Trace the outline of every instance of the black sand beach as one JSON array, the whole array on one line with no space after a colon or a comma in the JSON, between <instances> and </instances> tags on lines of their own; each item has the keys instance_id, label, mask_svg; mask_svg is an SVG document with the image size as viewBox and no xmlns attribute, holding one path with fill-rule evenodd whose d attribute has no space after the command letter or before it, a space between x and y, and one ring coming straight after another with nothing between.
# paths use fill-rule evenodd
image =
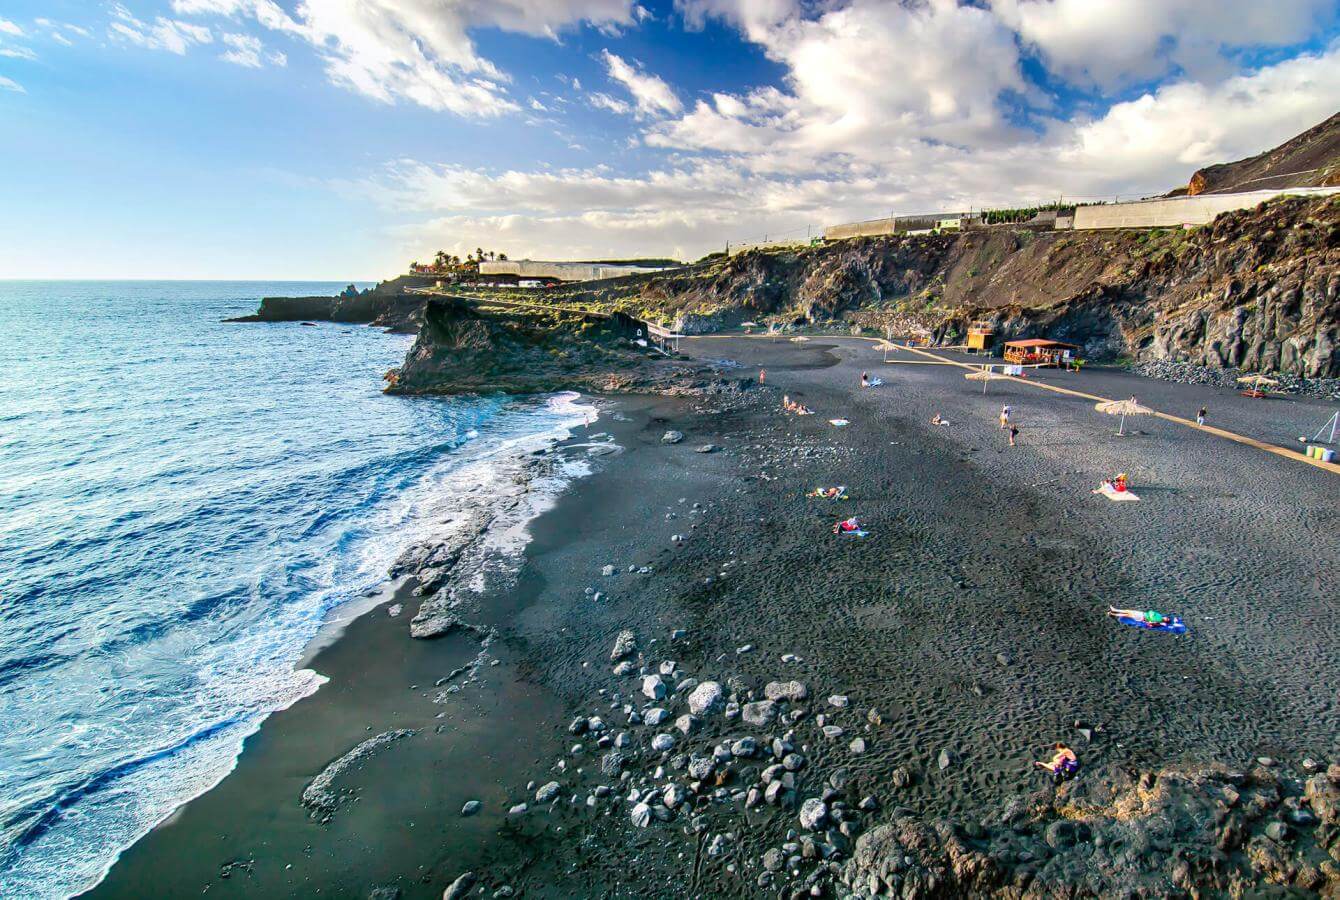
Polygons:
<instances>
[{"instance_id":1,"label":"black sand beach","mask_svg":"<svg viewBox=\"0 0 1340 900\"><path fill-rule=\"evenodd\" d=\"M309 663L331 682L271 720L248 743L236 771L129 850L92 896L381 896L436 897L465 871L477 873L479 896L777 896L784 878L758 862L766 850L797 841L797 805L842 777L847 806L868 795L879 803L844 821L850 838L897 808L974 822L1046 783L1033 765L1058 740L1074 746L1085 768L1251 765L1262 756L1285 768L1340 758L1339 483L1333 473L1151 416L1127 420L1125 437L1086 400L1011 381L980 387L950 365L887 364L869 342L827 338L798 343L710 338L686 342L685 352L767 369L766 385L748 403L720 411L709 400L609 399L590 432L608 432L624 452L594 459L595 470L536 520L519 576L471 606L468 624L497 631L474 678L447 695L434 683L475 659L481 643L469 630L422 642L407 633L418 600L403 586L397 618L383 606L361 617ZM1246 398L1224 390L1165 383L1100 369L1034 376L1043 382L1140 402L1189 419L1205 404L1212 424L1286 447L1334 411L1322 401ZM697 800L645 828L632 825L627 798L661 764L745 737L785 740L801 757L788 807L743 799L768 759L742 752L720 788L705 778ZM686 710L684 678L718 682L741 703L761 698L766 682L802 681L809 693L792 722L754 726L713 713L688 737L669 727ZM312 778L362 741L399 728L414 730L334 779L343 798L323 824L299 800ZM1103 615L1107 605L1179 612L1191 629L1180 637L1124 627ZM1089 491L1114 472L1128 473L1140 503L1111 503ZM615 676L610 651L624 628L637 638L629 672ZM641 679L669 662L665 700L647 700ZM833 535L834 520L855 514L870 533L864 540ZM1006 401L1022 430L1012 449L995 418ZM629 778L602 771L602 757L622 742ZM806 500L809 488L846 484L848 501ZM670 711L661 728L627 722L648 706ZM602 717L607 734L568 733L577 717ZM795 886L841 857L796 863ZM784 393L816 412L801 418L779 411ZM656 733L672 733L672 752L651 749ZM862 370L883 378L882 387L860 389ZM536 790L554 780L556 797L537 803ZM669 428L685 433L682 443L661 443ZM482 802L478 815L461 816L466 800Z\"/></svg>"}]
</instances>

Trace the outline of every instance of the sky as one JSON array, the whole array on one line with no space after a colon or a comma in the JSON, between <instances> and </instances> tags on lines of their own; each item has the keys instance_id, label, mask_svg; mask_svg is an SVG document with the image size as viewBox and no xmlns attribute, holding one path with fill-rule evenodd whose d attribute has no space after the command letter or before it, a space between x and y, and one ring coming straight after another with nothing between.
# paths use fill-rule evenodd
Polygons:
<instances>
[{"instance_id":1,"label":"sky","mask_svg":"<svg viewBox=\"0 0 1340 900\"><path fill-rule=\"evenodd\" d=\"M733 243L815 235L826 225L882 216L1160 193L1185 182L1200 166L1250 156L1340 111L1340 2L1331 0L454 0L0 0L0 278L216 278L378 280L443 250L463 256L477 246L535 259L667 256L689 260Z\"/></svg>"}]
</instances>

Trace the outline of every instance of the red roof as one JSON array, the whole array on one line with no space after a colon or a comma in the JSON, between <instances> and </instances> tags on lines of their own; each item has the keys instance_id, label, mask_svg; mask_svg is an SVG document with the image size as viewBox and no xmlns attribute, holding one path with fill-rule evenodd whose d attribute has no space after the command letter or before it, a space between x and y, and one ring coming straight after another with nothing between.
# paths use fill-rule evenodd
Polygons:
<instances>
[{"instance_id":1,"label":"red roof","mask_svg":"<svg viewBox=\"0 0 1340 900\"><path fill-rule=\"evenodd\" d=\"M1077 345L1051 340L1043 339L1025 339L1006 342L1005 346L1024 348L1040 348L1063 347L1072 348L1077 347Z\"/></svg>"}]
</instances>

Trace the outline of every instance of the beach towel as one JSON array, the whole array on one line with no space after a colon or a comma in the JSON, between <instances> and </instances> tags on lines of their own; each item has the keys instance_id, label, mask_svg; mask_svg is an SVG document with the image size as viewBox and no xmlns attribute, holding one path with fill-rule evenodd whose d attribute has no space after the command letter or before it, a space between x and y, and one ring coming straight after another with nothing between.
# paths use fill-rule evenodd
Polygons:
<instances>
[{"instance_id":1,"label":"beach towel","mask_svg":"<svg viewBox=\"0 0 1340 900\"><path fill-rule=\"evenodd\" d=\"M1139 497L1129 490L1123 491L1117 491L1109 485L1106 485L1101 488L1094 491L1094 493L1098 493L1115 502L1128 502L1139 501Z\"/></svg>"},{"instance_id":2,"label":"beach towel","mask_svg":"<svg viewBox=\"0 0 1340 900\"><path fill-rule=\"evenodd\" d=\"M875 377L868 380L866 387L872 387L881 386L883 383L882 379Z\"/></svg>"},{"instance_id":3,"label":"beach towel","mask_svg":"<svg viewBox=\"0 0 1340 900\"><path fill-rule=\"evenodd\" d=\"M837 427L843 427L849 425L849 420L839 418L829 420L831 424Z\"/></svg>"},{"instance_id":4,"label":"beach towel","mask_svg":"<svg viewBox=\"0 0 1340 900\"><path fill-rule=\"evenodd\" d=\"M1125 617L1116 617L1118 621L1127 626L1151 630L1162 631L1175 634L1183 634L1187 631L1187 627L1180 616L1173 615L1168 617L1165 622L1156 625L1148 623L1144 619Z\"/></svg>"},{"instance_id":5,"label":"beach towel","mask_svg":"<svg viewBox=\"0 0 1340 900\"><path fill-rule=\"evenodd\" d=\"M826 492L831 489L819 487L806 494L807 497L811 498L841 500L845 500L849 499L845 486L836 486L836 495L832 497L828 497Z\"/></svg>"}]
</instances>

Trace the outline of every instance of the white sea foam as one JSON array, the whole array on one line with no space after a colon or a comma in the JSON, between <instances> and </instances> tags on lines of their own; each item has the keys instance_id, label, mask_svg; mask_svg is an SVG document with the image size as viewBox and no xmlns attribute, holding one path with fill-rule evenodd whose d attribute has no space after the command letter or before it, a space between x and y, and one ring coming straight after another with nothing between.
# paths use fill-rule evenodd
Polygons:
<instances>
[{"instance_id":1,"label":"white sea foam","mask_svg":"<svg viewBox=\"0 0 1340 900\"><path fill-rule=\"evenodd\" d=\"M355 608L346 604L384 581L387 568L406 547L418 542L443 539L481 506L501 504L508 508L478 547L473 585L482 590L492 575L510 577L529 539L529 523L552 505L567 485L591 471L587 461L564 454L539 477L523 480L534 454L570 437L577 428L596 421L596 410L573 393L550 397L542 413L517 413L481 431L468 430L463 444L441 457L376 507L342 557L315 558L301 573L314 586L300 601L278 609L265 626L229 635L227 652L206 658L195 675L187 707L201 710L201 720L216 723L204 733L174 736L175 747L144 750L145 761L132 765L89 798L71 805L37 837L26 843L0 875L0 897L64 898L92 887L105 876L120 853L187 802L209 790L235 768L245 739L260 728L266 717L313 693L326 679L309 669L292 667L330 612L343 619ZM90 828L94 821L115 826ZM267 591L263 579L253 590Z\"/></svg>"}]
</instances>

